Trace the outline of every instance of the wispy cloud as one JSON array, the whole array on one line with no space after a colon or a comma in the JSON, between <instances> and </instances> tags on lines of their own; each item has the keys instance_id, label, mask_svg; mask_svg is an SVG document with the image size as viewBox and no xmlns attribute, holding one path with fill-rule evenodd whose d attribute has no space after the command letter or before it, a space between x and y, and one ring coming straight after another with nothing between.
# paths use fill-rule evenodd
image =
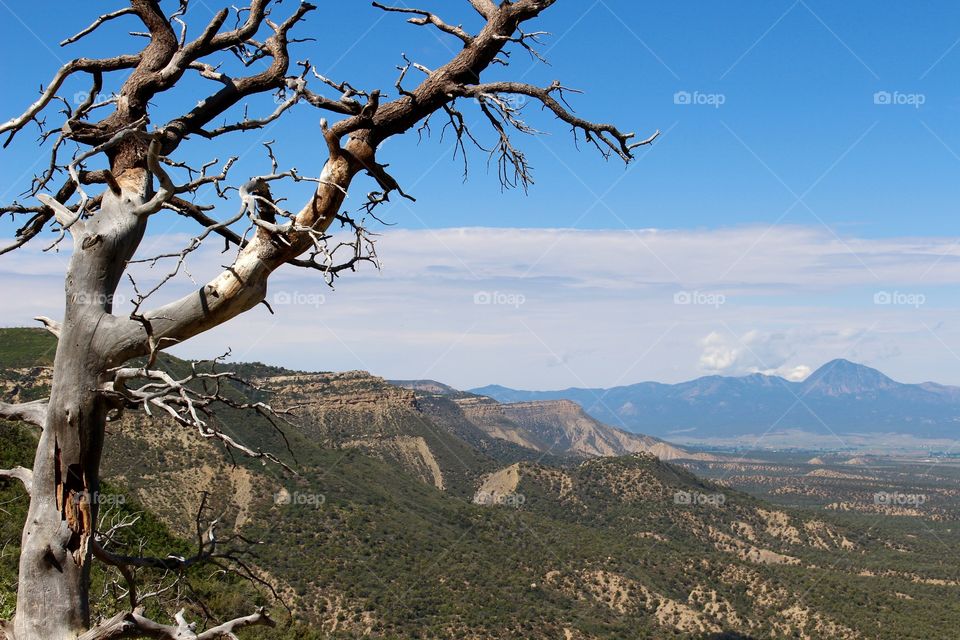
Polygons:
<instances>
[{"instance_id":1,"label":"wispy cloud","mask_svg":"<svg viewBox=\"0 0 960 640\"><path fill-rule=\"evenodd\" d=\"M378 244L384 268L345 275L331 291L316 274L285 268L273 278L268 296L274 315L264 306L177 349L191 358L218 354L229 345L236 358L318 370L365 368L389 377L429 376L463 387L493 382L530 388L622 384L648 379L676 381L711 372L736 373L759 371L800 378L817 365L841 354L882 367L894 376L910 381L934 379L960 384L957 364L940 343L959 344L958 307L953 285L960 280L960 248L948 238L841 238L823 228L780 226L688 231L638 230L634 232L555 229L478 228L386 231ZM58 316L62 308L62 271L67 255L52 256L29 250L13 258L0 258L6 296L0 302L0 316L7 325L26 325L35 314ZM231 258L210 247L190 258L188 273L173 284L166 296L182 294L211 277ZM151 239L152 251L175 245L183 238L166 236ZM158 274L141 266L136 277L145 283Z\"/></svg>"}]
</instances>

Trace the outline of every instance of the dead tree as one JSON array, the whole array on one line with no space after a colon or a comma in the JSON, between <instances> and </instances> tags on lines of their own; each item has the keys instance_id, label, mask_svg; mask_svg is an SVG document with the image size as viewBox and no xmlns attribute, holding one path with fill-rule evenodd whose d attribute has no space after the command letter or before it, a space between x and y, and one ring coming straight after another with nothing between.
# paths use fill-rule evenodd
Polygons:
<instances>
[{"instance_id":1,"label":"dead tree","mask_svg":"<svg viewBox=\"0 0 960 640\"><path fill-rule=\"evenodd\" d=\"M508 65L511 49L537 57L538 33L523 28L557 0L468 0L463 6L478 26L472 31L425 10L372 4L450 38L456 53L434 70L404 57L395 86L378 90L320 76L308 61L291 60L291 45L309 41L291 34L317 8L306 2L292 5L253 0L247 7L224 8L198 30L189 27L189 1L182 0L165 10L157 0L130 0L129 6L97 17L87 28L59 44L69 46L93 32L125 24L146 43L140 51L107 58L77 57L61 67L24 112L0 125L7 141L37 125L51 161L20 199L0 211L23 220L13 244L0 249L4 254L53 231L56 243L71 237L72 252L65 280L65 310L61 321L39 318L59 338L49 399L20 405L0 404L0 418L27 422L41 430L33 468L2 471L3 475L21 480L31 499L22 541L16 614L4 631L10 640L99 640L132 637L196 639L227 637L241 627L270 622L263 611L199 632L180 615L172 626L148 620L136 607L91 629L88 587L91 562L96 559L135 567L145 560L115 558L98 549L98 487L106 424L127 409L151 410L256 457L265 455L230 440L203 415L210 398L153 366L158 352L225 322L265 301L269 275L284 264L316 270L328 279L375 258L364 221L341 210L356 175L368 174L377 186L365 197L364 216L393 195L408 197L376 152L383 141L441 119L461 152L473 144L488 153L506 187L531 183L530 167L510 133L537 133L524 119L523 108L538 108L560 120L579 140L628 163L638 147L651 143L657 134L638 140L613 125L582 120L567 104L564 85L536 86L519 82L483 82L481 76L493 65ZM137 295L131 312L113 309L114 297L154 217L180 215L198 224L197 236L182 251L149 259L170 261L170 280L202 241L216 235L235 249L231 265L186 297L149 308L160 285ZM316 178L281 168L270 146L271 171L228 189L227 177L233 161L193 168L175 158L183 141L207 139L220 146L232 136L262 128L299 106L320 110ZM209 81L213 88L168 122L151 121L152 102L178 85L190 73ZM273 195L286 181L308 181L316 187L301 208L289 210ZM234 215L217 218L210 203L196 203L190 196L205 185L236 201ZM89 79L91 89L81 104L73 106L59 94L66 81L79 76ZM242 107L247 100L261 94L276 96L276 108L254 118ZM492 143L470 129L460 105L478 110L479 120L492 128ZM349 232L349 239L333 243L328 231L336 222ZM106 78L116 79L117 90L100 96ZM299 45L304 51L321 50L322 44Z\"/></svg>"}]
</instances>

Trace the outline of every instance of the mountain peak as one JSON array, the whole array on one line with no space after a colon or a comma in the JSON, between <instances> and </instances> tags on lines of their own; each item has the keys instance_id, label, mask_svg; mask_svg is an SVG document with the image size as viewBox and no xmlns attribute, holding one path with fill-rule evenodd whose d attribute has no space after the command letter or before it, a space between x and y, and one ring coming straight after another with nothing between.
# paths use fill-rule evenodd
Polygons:
<instances>
[{"instance_id":1,"label":"mountain peak","mask_svg":"<svg viewBox=\"0 0 960 640\"><path fill-rule=\"evenodd\" d=\"M858 369L869 369L869 367L849 360L844 358L836 358L821 366L819 369L845 369L849 370Z\"/></svg>"},{"instance_id":2,"label":"mountain peak","mask_svg":"<svg viewBox=\"0 0 960 640\"><path fill-rule=\"evenodd\" d=\"M810 375L803 383L805 393L814 392L823 395L836 396L880 391L896 387L897 383L876 369L841 358L826 363Z\"/></svg>"}]
</instances>

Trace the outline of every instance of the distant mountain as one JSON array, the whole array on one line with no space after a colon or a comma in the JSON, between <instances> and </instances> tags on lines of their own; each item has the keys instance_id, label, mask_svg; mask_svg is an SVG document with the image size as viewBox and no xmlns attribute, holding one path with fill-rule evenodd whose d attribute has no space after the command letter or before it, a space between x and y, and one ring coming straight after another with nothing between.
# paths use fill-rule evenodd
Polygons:
<instances>
[{"instance_id":1,"label":"distant mountain","mask_svg":"<svg viewBox=\"0 0 960 640\"><path fill-rule=\"evenodd\" d=\"M522 391L495 385L473 389L473 393L504 402L568 399L581 405L588 414L603 422L630 430L665 437L681 433L688 438L729 437L773 431L798 430L820 434L895 432L922 438L957 437L960 433L960 388L929 383L917 384L898 383L875 369L842 359L826 363L802 382L793 382L780 377L756 374L740 377L709 376L678 384L648 382L605 389L572 388L558 391Z\"/></svg>"},{"instance_id":2,"label":"distant mountain","mask_svg":"<svg viewBox=\"0 0 960 640\"><path fill-rule=\"evenodd\" d=\"M842 359L838 359L830 362L820 368L803 381L802 386L805 395L815 394L820 396L839 397L853 395L869 395L884 391L894 390L900 387L907 387L911 385L901 385L877 370Z\"/></svg>"},{"instance_id":3,"label":"distant mountain","mask_svg":"<svg viewBox=\"0 0 960 640\"><path fill-rule=\"evenodd\" d=\"M939 536L919 540L912 527L877 519L865 536L861 524L839 512L781 507L709 481L644 452L614 457L603 454L671 445L609 427L566 400L506 405L421 380L415 392L363 372L302 372L255 363L236 363L230 367L259 389L226 381L238 401L262 400L293 410L282 437L263 417L223 410L217 423L243 443L279 455L297 474L226 452L192 430L130 412L111 427L102 465L108 486L122 487L143 527L110 542L132 551L190 553L195 511L205 491L226 535L264 542L242 560L280 593L289 609L272 607L280 627L244 639L371 638L598 640L629 638L793 638L834 640L954 637L956 569ZM53 337L39 330L0 329L0 400L25 401L48 394ZM222 573L200 568L186 581L189 617L231 617L273 600L230 584ZM20 485L0 478L0 541L0 614L11 609L26 498ZM33 432L0 423L0 467L29 464L35 444ZM127 603L106 591L96 601L98 619L111 616ZM162 354L155 365L180 378L193 364ZM177 545L143 546L142 534L184 537ZM137 571L144 584L162 584L163 572ZM174 608L178 598L151 600L150 607ZM949 532L953 522L928 523ZM290 612L300 623L285 626ZM742 473L739 460L728 470Z\"/></svg>"}]
</instances>

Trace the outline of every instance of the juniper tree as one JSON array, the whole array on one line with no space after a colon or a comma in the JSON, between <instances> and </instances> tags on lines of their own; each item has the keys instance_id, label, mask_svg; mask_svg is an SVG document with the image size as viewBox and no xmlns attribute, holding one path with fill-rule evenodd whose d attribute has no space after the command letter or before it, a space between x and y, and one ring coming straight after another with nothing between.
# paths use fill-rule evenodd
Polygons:
<instances>
[{"instance_id":1,"label":"juniper tree","mask_svg":"<svg viewBox=\"0 0 960 640\"><path fill-rule=\"evenodd\" d=\"M33 467L4 470L1 475L21 480L31 498L21 546L16 614L4 627L8 640L99 640L124 637L219 638L245 626L271 623L263 610L198 633L182 614L168 623L149 621L140 607L131 569L144 566L170 566L170 559L120 557L105 549L98 525L98 490L106 424L128 411L148 410L251 456L268 456L231 439L206 416L211 403L232 401L199 381L212 382L222 374L199 370L185 379L176 379L154 364L159 352L228 321L264 302L271 273L286 264L329 278L374 258L372 240L361 217L342 210L357 175L373 180L373 190L363 198L365 213L392 197L410 197L390 173L378 150L386 139L421 129L432 120L441 119L459 150L475 145L489 153L505 186L529 185L530 168L512 133L538 133L525 122L524 109L539 107L572 131L575 138L606 156L631 161L637 148L652 142L657 134L640 140L610 124L582 120L566 103L568 89L557 81L543 87L516 81L483 81L487 69L508 63L511 49L536 57L541 32L524 30L525 24L555 4L555 0L466 0L478 27L471 31L427 10L372 4L451 40L455 51L446 63L433 69L403 56L395 85L378 89L321 75L309 62L291 59L292 44L314 55L323 55L322 34L336 25L308 19L316 6L255 0L245 7L222 8L208 21L194 25L188 0L167 4L151 0L130 0L129 6L97 16L87 28L59 43L65 47L81 46L92 32L124 28L143 38L141 50L105 58L77 57L61 66L25 111L0 125L7 141L38 125L49 162L20 199L0 210L21 222L4 254L33 242L73 244L65 279L65 306L61 320L39 318L58 339L49 398L22 404L0 404L0 417L27 423L41 430ZM191 166L177 153L184 141L209 141L211 159L237 140L284 117L295 108L317 111L315 177L282 166L270 146L271 171L229 187L232 161ZM175 215L196 225L196 235L179 251L149 258L168 261L170 272L148 291L138 291L129 309L114 308L114 296L155 219ZM191 252L213 236L233 247L232 264L189 295L152 306ZM89 604L90 566L95 560L112 564L131 580L129 610L91 627ZM211 89L184 103L181 114L159 121L153 103L196 73ZM274 195L285 182L309 182L313 196L293 208ZM174 570L216 556L216 542L208 531L194 558L181 558ZM195 197L203 186L235 202L229 214ZM60 94L76 78L88 78L90 88L78 105ZM275 96L274 108L252 116L242 105L258 95ZM347 239L331 242L331 226L346 228ZM475 117L487 131L470 130ZM252 404L248 408L269 413L269 406ZM69 11L84 11L88 5L76 4ZM105 77L116 89L105 93Z\"/></svg>"}]
</instances>

